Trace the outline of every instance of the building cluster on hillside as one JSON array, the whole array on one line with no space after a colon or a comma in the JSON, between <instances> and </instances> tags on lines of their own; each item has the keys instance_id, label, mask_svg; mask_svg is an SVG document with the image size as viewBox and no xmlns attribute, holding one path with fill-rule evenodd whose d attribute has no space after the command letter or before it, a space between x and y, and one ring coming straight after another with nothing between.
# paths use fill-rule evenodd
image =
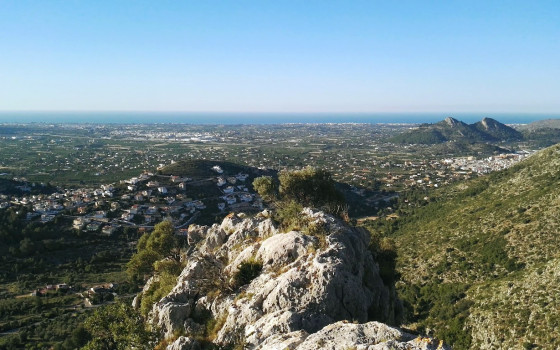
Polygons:
<instances>
[{"instance_id":1,"label":"building cluster on hillside","mask_svg":"<svg viewBox=\"0 0 560 350\"><path fill-rule=\"evenodd\" d=\"M458 179L465 179L509 168L534 153L531 151L521 151L521 152L510 154L501 154L494 156L486 157L479 159L473 156L450 158L446 158L441 160L421 161L416 162L408 161L393 164L388 162L380 165L381 167L392 170L384 175L380 180L385 187L392 188L400 186L411 187L438 187L442 185L446 185Z\"/></svg>"},{"instance_id":2,"label":"building cluster on hillside","mask_svg":"<svg viewBox=\"0 0 560 350\"><path fill-rule=\"evenodd\" d=\"M169 220L179 229L189 225L204 211L219 213L228 210L233 211L251 208L262 209L262 203L260 199L255 200L255 194L250 191L246 183L249 174L240 173L227 177L218 165L212 168L217 174L213 177L195 181L187 177L158 175L146 172L116 184L108 184L95 188L68 189L50 194L16 196L0 195L0 207L5 208L12 206L24 206L28 208L27 219L32 220L40 216L41 222L50 222L58 215L73 218L72 225L74 229L111 235L122 227L134 227L149 231L154 225L163 220ZM216 188L212 193L207 193L205 198L192 198L198 191L188 189L190 183L194 189L202 184ZM208 208L210 202L213 206Z\"/></svg>"},{"instance_id":3,"label":"building cluster on hillside","mask_svg":"<svg viewBox=\"0 0 560 350\"><path fill-rule=\"evenodd\" d=\"M51 295L70 293L74 293L81 297L83 301L83 305L86 307L91 307L97 304L113 301L117 294L117 290L118 284L114 283L109 283L99 284L89 287L80 286L80 287L69 285L65 283L59 283L55 284L50 284L36 288L30 293L30 296L41 297L47 297Z\"/></svg>"},{"instance_id":4,"label":"building cluster on hillside","mask_svg":"<svg viewBox=\"0 0 560 350\"><path fill-rule=\"evenodd\" d=\"M457 171L471 171L480 174L486 174L495 171L506 169L512 166L534 153L529 151L521 151L521 152L509 154L501 154L496 156L492 156L480 159L473 157L467 157L447 159L443 160L444 164Z\"/></svg>"},{"instance_id":5,"label":"building cluster on hillside","mask_svg":"<svg viewBox=\"0 0 560 350\"><path fill-rule=\"evenodd\" d=\"M186 177L157 175L151 172L143 172L117 184L108 184L95 188L68 189L48 195L44 194L15 196L0 195L0 209L15 205L31 207L27 215L29 220L38 218L42 222L49 222L62 212L69 212L76 217L73 223L73 228L112 235L119 227L128 226L150 228L163 219L172 220L177 226L186 225L202 210L215 210L221 212L228 210L241 210L249 206L262 207L260 200L255 201L255 193L250 193L245 183L249 174L224 175L223 169L216 164L211 169L215 174L213 178L204 181L213 181L221 194L210 198L193 198L197 191L188 191L189 184L193 183L192 179ZM412 160L396 156L391 159L380 157L374 157L373 153L381 151L374 147L370 158L340 152L332 157L332 161L322 165L338 179L342 178L348 182L360 184L366 183L370 187L376 182L380 184L380 188L389 191L397 191L407 187L439 187L460 179L465 179L510 167L533 153L526 151L481 158L471 157L459 157L436 160ZM321 161L317 157L327 157L328 151L307 154L303 159L304 164ZM260 159L265 163L275 159L276 154L261 152ZM30 186L22 185L20 189L25 193L31 190ZM295 145L303 141L294 139Z\"/></svg>"}]
</instances>

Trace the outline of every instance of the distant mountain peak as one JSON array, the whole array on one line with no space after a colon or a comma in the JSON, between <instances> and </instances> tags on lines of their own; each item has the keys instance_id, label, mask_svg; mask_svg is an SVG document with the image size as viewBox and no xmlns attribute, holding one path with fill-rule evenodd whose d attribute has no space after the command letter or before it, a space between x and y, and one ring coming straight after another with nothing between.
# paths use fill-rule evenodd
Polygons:
<instances>
[{"instance_id":1,"label":"distant mountain peak","mask_svg":"<svg viewBox=\"0 0 560 350\"><path fill-rule=\"evenodd\" d=\"M453 126L459 123L460 123L460 121L451 117L446 117L444 121L451 126Z\"/></svg>"},{"instance_id":2,"label":"distant mountain peak","mask_svg":"<svg viewBox=\"0 0 560 350\"><path fill-rule=\"evenodd\" d=\"M487 130L490 128L507 127L506 125L501 123L494 119L485 117L479 122L483 127L483 128Z\"/></svg>"},{"instance_id":3,"label":"distant mountain peak","mask_svg":"<svg viewBox=\"0 0 560 350\"><path fill-rule=\"evenodd\" d=\"M485 117L479 122L472 124L475 128L485 133L496 140L518 140L522 139L522 135L516 130L494 119Z\"/></svg>"},{"instance_id":4,"label":"distant mountain peak","mask_svg":"<svg viewBox=\"0 0 560 350\"><path fill-rule=\"evenodd\" d=\"M413 140L417 140L418 143L429 144L433 144L451 141L482 142L493 141L505 141L522 140L522 135L518 131L494 119L485 117L480 121L473 124L467 124L452 117L447 117L444 120L434 124L424 124L416 130L409 131L406 135L402 137L398 136L393 139L398 142L405 143L409 143Z\"/></svg>"}]
</instances>

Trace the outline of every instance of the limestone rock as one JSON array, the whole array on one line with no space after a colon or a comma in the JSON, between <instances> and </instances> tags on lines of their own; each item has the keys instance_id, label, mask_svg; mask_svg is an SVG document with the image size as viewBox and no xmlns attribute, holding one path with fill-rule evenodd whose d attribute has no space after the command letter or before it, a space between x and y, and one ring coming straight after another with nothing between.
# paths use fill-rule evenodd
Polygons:
<instances>
[{"instance_id":1,"label":"limestone rock","mask_svg":"<svg viewBox=\"0 0 560 350\"><path fill-rule=\"evenodd\" d=\"M200 252L203 254L211 254L225 242L227 238L226 232L220 227L214 225L209 229L201 247L200 248Z\"/></svg>"},{"instance_id":2,"label":"limestone rock","mask_svg":"<svg viewBox=\"0 0 560 350\"><path fill-rule=\"evenodd\" d=\"M385 285L379 274L379 267L368 248L369 234L364 230L351 227L335 217L306 208L301 214L315 229L311 234L295 231L280 234L270 217L270 213L261 213L252 217L230 214L221 224L206 228L204 233L199 225L192 229L194 242L199 242L190 249L184 259L186 266L177 280L177 284L169 294L154 305L149 320L160 326L168 338L176 331L185 330L187 335L203 332L207 324L215 324L212 333L216 335L212 340L218 347L243 343L246 349L333 349L337 348L384 349L387 344L396 348L421 349L410 342L414 337L394 328L375 322L367 322L373 319L393 323L400 307L393 287ZM248 260L262 264L262 270L243 286L232 283L233 277L238 274L241 263ZM177 349L192 349L184 336L170 345Z\"/></svg>"},{"instance_id":3,"label":"limestone rock","mask_svg":"<svg viewBox=\"0 0 560 350\"><path fill-rule=\"evenodd\" d=\"M177 284L167 296L155 303L149 316L151 322L158 325L164 332L166 337L170 337L175 331L185 328L185 323L192 312L197 300L220 284L220 280L219 275L222 268L221 262L210 256L199 256L190 260L178 278ZM148 290L145 286L144 290Z\"/></svg>"},{"instance_id":4,"label":"limestone rock","mask_svg":"<svg viewBox=\"0 0 560 350\"><path fill-rule=\"evenodd\" d=\"M201 349L199 343L195 340L188 337L181 336L172 343L171 345L167 346L166 350L199 350Z\"/></svg>"},{"instance_id":5,"label":"limestone rock","mask_svg":"<svg viewBox=\"0 0 560 350\"><path fill-rule=\"evenodd\" d=\"M208 231L208 226L191 225L188 227L187 234L187 241L189 245L194 245L201 241L206 235L207 229Z\"/></svg>"},{"instance_id":6,"label":"limestone rock","mask_svg":"<svg viewBox=\"0 0 560 350\"><path fill-rule=\"evenodd\" d=\"M269 337L254 349L261 350L283 350L287 348L295 350L329 350L348 349L371 350L393 350L397 349L406 350L421 350L450 349L438 341L428 338L418 337L378 322L370 322L362 324L346 323L348 322L340 321L327 326L315 333L309 334L303 331L297 331L289 333L278 333Z\"/></svg>"},{"instance_id":7,"label":"limestone rock","mask_svg":"<svg viewBox=\"0 0 560 350\"><path fill-rule=\"evenodd\" d=\"M166 336L171 336L175 330L178 330L179 328L191 314L192 306L190 303L183 303L169 302L164 299L156 304L153 313L152 322L155 323L165 332Z\"/></svg>"},{"instance_id":8,"label":"limestone rock","mask_svg":"<svg viewBox=\"0 0 560 350\"><path fill-rule=\"evenodd\" d=\"M299 257L307 254L309 249L313 248L318 241L315 237L304 235L298 232L293 231L285 234L278 234L267 239L261 244L256 255L256 258L262 260L265 265L270 268L286 266L294 261Z\"/></svg>"}]
</instances>

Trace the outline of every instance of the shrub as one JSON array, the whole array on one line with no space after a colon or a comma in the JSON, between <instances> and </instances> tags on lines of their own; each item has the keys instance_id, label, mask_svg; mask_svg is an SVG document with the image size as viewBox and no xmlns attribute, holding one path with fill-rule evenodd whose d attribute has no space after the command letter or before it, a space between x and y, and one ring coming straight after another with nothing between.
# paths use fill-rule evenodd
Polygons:
<instances>
[{"instance_id":1,"label":"shrub","mask_svg":"<svg viewBox=\"0 0 560 350\"><path fill-rule=\"evenodd\" d=\"M155 226L154 230L151 234L146 234L139 239L137 246L137 252L127 264L127 275L131 281L139 281L143 280L145 276L150 275L154 270L154 263L166 257L171 257L178 261L179 257L179 243L174 234L174 228L172 223L168 221L163 221Z\"/></svg>"},{"instance_id":2,"label":"shrub","mask_svg":"<svg viewBox=\"0 0 560 350\"><path fill-rule=\"evenodd\" d=\"M282 171L279 175L279 181L280 183L279 192L283 200L294 201L304 206L320 208L332 214L341 214L345 209L345 202L344 197L335 187L335 183L331 175L328 171L311 167L296 171Z\"/></svg>"},{"instance_id":3,"label":"shrub","mask_svg":"<svg viewBox=\"0 0 560 350\"><path fill-rule=\"evenodd\" d=\"M285 231L300 230L304 225L306 221L301 213L303 209L302 205L295 201L285 201L287 202L278 203L274 218L279 224L281 229Z\"/></svg>"},{"instance_id":4,"label":"shrub","mask_svg":"<svg viewBox=\"0 0 560 350\"><path fill-rule=\"evenodd\" d=\"M278 190L278 186L276 182L269 176L263 176L255 179L252 184L254 189L264 200L269 201L273 200L273 199L277 198Z\"/></svg>"},{"instance_id":5,"label":"shrub","mask_svg":"<svg viewBox=\"0 0 560 350\"><path fill-rule=\"evenodd\" d=\"M152 349L157 342L157 333L160 331L153 325L151 331L145 327L144 320L140 314L130 306L129 302L122 302L102 307L96 310L85 322L84 326L91 336L91 339L83 349L125 349L129 348L140 349Z\"/></svg>"},{"instance_id":6,"label":"shrub","mask_svg":"<svg viewBox=\"0 0 560 350\"><path fill-rule=\"evenodd\" d=\"M168 294L176 284L178 275L181 273L183 266L179 262L172 260L163 260L155 263L155 269L158 280L151 285L149 289L142 294L140 308L142 315L146 316L152 308L152 305Z\"/></svg>"}]
</instances>

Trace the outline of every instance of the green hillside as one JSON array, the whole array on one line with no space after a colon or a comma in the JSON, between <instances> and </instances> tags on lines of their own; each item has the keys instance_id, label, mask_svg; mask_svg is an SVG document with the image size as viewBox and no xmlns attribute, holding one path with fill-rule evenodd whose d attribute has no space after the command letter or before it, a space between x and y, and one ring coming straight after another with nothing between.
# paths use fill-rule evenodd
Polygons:
<instances>
[{"instance_id":1,"label":"green hillside","mask_svg":"<svg viewBox=\"0 0 560 350\"><path fill-rule=\"evenodd\" d=\"M447 141L447 139L439 130L435 129L430 126L426 125L422 125L417 129L394 136L390 139L392 142L406 144L424 144L429 145L442 143Z\"/></svg>"},{"instance_id":2,"label":"green hillside","mask_svg":"<svg viewBox=\"0 0 560 350\"><path fill-rule=\"evenodd\" d=\"M29 184L24 182L12 180L10 179L0 178L0 193L4 194L17 195L22 195L28 193L33 195L38 194L50 194L56 191L56 188L50 185L40 184Z\"/></svg>"},{"instance_id":3,"label":"green hillside","mask_svg":"<svg viewBox=\"0 0 560 350\"><path fill-rule=\"evenodd\" d=\"M447 156L470 155L474 154L479 155L488 155L506 153L512 153L511 149L506 148L493 144L480 142L476 143L470 143L463 141L451 141L430 146L430 152L435 155L442 156Z\"/></svg>"},{"instance_id":4,"label":"green hillside","mask_svg":"<svg viewBox=\"0 0 560 350\"><path fill-rule=\"evenodd\" d=\"M560 142L560 128L552 128L542 127L544 128L529 129L523 131L524 138L528 143L534 147L538 148L542 148L547 147Z\"/></svg>"},{"instance_id":5,"label":"green hillside","mask_svg":"<svg viewBox=\"0 0 560 350\"><path fill-rule=\"evenodd\" d=\"M560 249L560 145L542 151L513 168L449 188L433 196L424 207L413 209L404 206L399 212L401 219L378 228L394 238L398 248L397 270L402 276L398 286L408 311L407 320L409 327L431 332L460 348L525 349L530 348L555 349L560 347Z\"/></svg>"},{"instance_id":6,"label":"green hillside","mask_svg":"<svg viewBox=\"0 0 560 350\"><path fill-rule=\"evenodd\" d=\"M182 160L169 165L160 170L161 174L166 175L186 176L195 179L213 177L219 174L211 168L217 165L222 168L224 175L232 175L241 172L247 172L252 170L252 168L229 162L193 159L193 160L188 159L186 160Z\"/></svg>"},{"instance_id":7,"label":"green hillside","mask_svg":"<svg viewBox=\"0 0 560 350\"><path fill-rule=\"evenodd\" d=\"M546 129L550 128L553 129L560 129L560 119L547 119L543 120L539 120L525 125L520 126L519 129L525 131L525 130L532 131L540 129Z\"/></svg>"}]
</instances>

